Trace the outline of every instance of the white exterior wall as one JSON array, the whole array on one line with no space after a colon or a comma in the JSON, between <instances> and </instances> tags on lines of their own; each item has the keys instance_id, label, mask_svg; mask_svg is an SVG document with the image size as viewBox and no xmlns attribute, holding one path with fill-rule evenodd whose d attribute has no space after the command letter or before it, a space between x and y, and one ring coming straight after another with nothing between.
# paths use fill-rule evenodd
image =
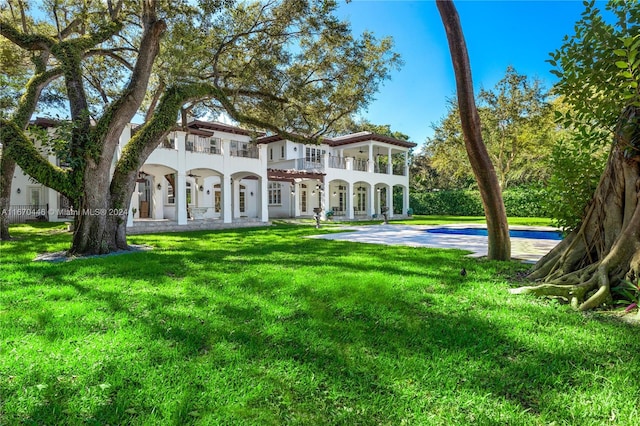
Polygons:
<instances>
[{"instance_id":1,"label":"white exterior wall","mask_svg":"<svg viewBox=\"0 0 640 426\"><path fill-rule=\"evenodd\" d=\"M258 158L232 155L232 141L249 144L251 140L250 136L224 131L207 131L220 141L217 152L211 153L187 147L194 136L182 131L175 131L169 134L175 141L175 147L167 148L162 144L153 151L141 169L141 177L145 182L138 183L132 195L128 226L135 226L136 221L144 219L170 221L183 225L193 220L211 220L229 224L239 220L249 219L266 222L271 218L312 216L314 208L320 205L323 213L339 207L338 186L344 186L342 206L344 217L351 219L364 216L369 217L380 216L382 204L390 205L394 187L403 188L402 206L392 206L406 215L409 205L409 181L407 159L408 148L374 140L366 140L334 146L327 144L308 146L324 152L318 165L305 163L306 145L290 141L279 141L257 144ZM49 220L58 220L58 193L34 182L32 184L17 166L12 187L11 205L29 205L34 191L39 191L41 205L49 205ZM309 172L324 174L322 182L309 178L297 178L291 182L281 181L281 204L269 205L269 185L267 169L302 170L305 166ZM386 170L376 170L374 163L377 156L391 158L392 154L404 154L405 175L392 175L391 161L387 160ZM129 124L123 132L115 156L114 165L131 136L133 127ZM169 202L169 175L174 175L176 191L173 204ZM331 167L336 157L340 157L345 168ZM358 193L366 196L356 212ZM365 170L355 170L357 162ZM190 200L187 200L187 187L190 187ZM389 217L393 217L393 210L389 208ZM55 157L49 157L50 161L55 162ZM321 183L321 191L315 189ZM362 186L366 191L357 191Z\"/></svg>"},{"instance_id":2,"label":"white exterior wall","mask_svg":"<svg viewBox=\"0 0 640 426\"><path fill-rule=\"evenodd\" d=\"M307 146L325 152L320 165L316 167L311 164L300 161L306 157L306 145L286 141L288 158L284 159L276 158L276 150L274 147L274 159L269 161L268 167L272 169L299 170L300 166L307 167L306 171L323 173L323 192L321 196L321 207L324 213L329 210L338 210L339 202L338 186L346 187L346 199L343 198L344 216L349 219L364 216L371 217L381 215L381 205L392 206L394 188L403 188L402 205L393 205L393 209L389 209L388 216L393 217L394 209L405 215L409 207L408 149L372 140L333 147L326 144ZM309 216L313 214L312 209L317 206L317 195L310 195L318 181L307 181L303 178L298 178L295 182L297 188L290 200L283 195L282 206L269 206L270 217L282 217ZM392 154L404 154L404 175L394 175L391 159ZM366 188L364 210L356 212L356 192L359 187ZM309 207L306 212L301 212L300 199L303 193L299 190L300 184L307 184L307 203ZM386 157L387 165L378 173L375 166L375 155ZM332 157L340 157L345 168L332 167ZM356 165L358 161L368 162L362 166L366 171L358 170ZM282 141L267 143L271 150L271 145L279 147Z\"/></svg>"}]
</instances>

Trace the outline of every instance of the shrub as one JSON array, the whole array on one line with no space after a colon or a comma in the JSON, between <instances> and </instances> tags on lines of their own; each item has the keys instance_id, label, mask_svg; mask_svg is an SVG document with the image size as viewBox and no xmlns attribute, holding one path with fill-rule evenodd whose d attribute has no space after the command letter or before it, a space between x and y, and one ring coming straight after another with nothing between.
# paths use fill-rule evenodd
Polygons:
<instances>
[{"instance_id":1,"label":"shrub","mask_svg":"<svg viewBox=\"0 0 640 426\"><path fill-rule=\"evenodd\" d=\"M447 190L441 191L414 193L410 194L410 204L416 214L435 215L483 216L484 212L480 194L478 190ZM541 202L545 196L545 190L541 187L519 187L503 191L503 198L508 216L517 217L546 216L546 211Z\"/></svg>"}]
</instances>

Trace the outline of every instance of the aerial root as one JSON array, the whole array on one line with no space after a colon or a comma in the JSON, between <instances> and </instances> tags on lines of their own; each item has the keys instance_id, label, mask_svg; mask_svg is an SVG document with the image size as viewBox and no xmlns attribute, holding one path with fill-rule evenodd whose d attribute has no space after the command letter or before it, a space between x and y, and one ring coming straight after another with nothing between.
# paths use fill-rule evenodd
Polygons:
<instances>
[{"instance_id":1,"label":"aerial root","mask_svg":"<svg viewBox=\"0 0 640 426\"><path fill-rule=\"evenodd\" d=\"M531 294L540 297L544 297L559 298L569 303L577 310L586 310L591 309L600 305L610 297L609 288L609 279L606 268L601 265L594 264L580 270L564 275L559 279L532 286L525 286L508 290L512 294Z\"/></svg>"}]
</instances>

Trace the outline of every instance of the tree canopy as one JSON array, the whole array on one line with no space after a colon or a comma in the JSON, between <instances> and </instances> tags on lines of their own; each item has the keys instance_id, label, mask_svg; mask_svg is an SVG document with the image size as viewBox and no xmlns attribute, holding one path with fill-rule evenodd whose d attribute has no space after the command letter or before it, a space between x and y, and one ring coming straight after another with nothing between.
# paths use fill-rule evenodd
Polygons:
<instances>
[{"instance_id":1,"label":"tree canopy","mask_svg":"<svg viewBox=\"0 0 640 426\"><path fill-rule=\"evenodd\" d=\"M272 132L294 140L315 141L341 119L357 111L369 102L381 83L399 62L389 38L378 40L370 32L354 38L348 24L335 17L336 2L332 0L272 0L264 2L237 2L229 0L211 0L162 2L153 0L92 2L59 1L44 3L39 11L33 9L28 1L7 1L0 25L0 35L17 49L45 55L48 62L41 61L33 70L31 80L23 87L20 112L2 120L1 138L6 152L33 178L67 196L80 210L111 209L127 210L137 170L163 137L175 124L180 111L202 108L224 112L246 127ZM68 114L73 124L69 140L70 169L61 169L46 162L25 134L25 122L39 101L40 92L32 89L48 87L54 81L60 81L68 106ZM77 253L100 253L126 247L125 217L98 218L79 215L72 250ZM115 150L124 126L144 108L146 120L123 151L111 175Z\"/></svg>"},{"instance_id":2,"label":"tree canopy","mask_svg":"<svg viewBox=\"0 0 640 426\"><path fill-rule=\"evenodd\" d=\"M539 81L518 73L511 65L506 71L505 76L491 89L481 89L478 96L478 110L482 127L482 136L496 171L499 182L502 189L515 185L541 181L548 179L548 170L546 162L553 145L557 141L553 114L554 106ZM425 150L437 172L448 177L446 181L463 185L470 182L473 176L469 169L458 115L459 113L456 100L450 100L447 114L437 123L433 125L435 135L427 140Z\"/></svg>"}]
</instances>

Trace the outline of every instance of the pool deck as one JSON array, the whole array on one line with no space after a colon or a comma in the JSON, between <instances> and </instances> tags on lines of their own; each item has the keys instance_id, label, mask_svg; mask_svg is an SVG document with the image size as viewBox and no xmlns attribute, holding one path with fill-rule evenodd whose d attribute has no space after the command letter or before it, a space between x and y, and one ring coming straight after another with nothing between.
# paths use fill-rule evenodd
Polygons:
<instances>
[{"instance_id":1,"label":"pool deck","mask_svg":"<svg viewBox=\"0 0 640 426\"><path fill-rule=\"evenodd\" d=\"M314 238L375 244L400 245L419 247L458 249L471 252L468 256L479 257L487 256L488 237L480 236L453 234L442 234L425 232L427 229L438 228L484 228L484 225L476 224L458 224L456 225L382 225L348 226L344 227L345 232L311 236ZM556 240L521 238L511 237L512 259L519 260L529 263L535 263L560 242ZM557 231L557 229L551 227L513 226L509 229L516 230Z\"/></svg>"}]
</instances>

